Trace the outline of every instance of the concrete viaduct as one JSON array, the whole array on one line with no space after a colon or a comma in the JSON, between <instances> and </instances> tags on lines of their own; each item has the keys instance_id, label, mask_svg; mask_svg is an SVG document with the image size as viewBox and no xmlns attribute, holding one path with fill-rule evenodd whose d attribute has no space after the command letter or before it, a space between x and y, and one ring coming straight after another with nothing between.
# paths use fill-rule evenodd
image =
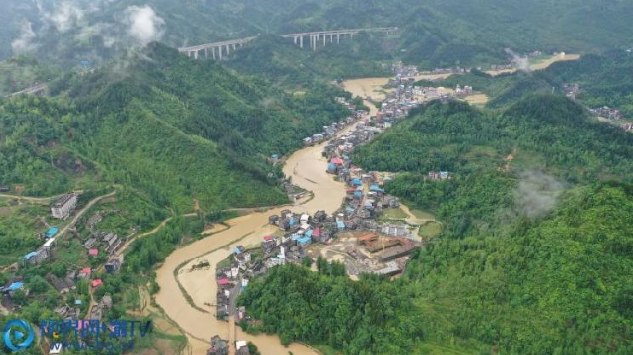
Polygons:
<instances>
[{"instance_id":1,"label":"concrete viaduct","mask_svg":"<svg viewBox=\"0 0 633 355\"><path fill-rule=\"evenodd\" d=\"M337 44L340 43L341 37L348 37L352 40L355 35L365 32L384 33L388 35L393 35L398 31L398 27L385 27L381 28L349 29L343 30L321 31L290 34L281 35L285 38L292 38L295 44L304 49L304 38L308 41L311 49L316 50L321 41L324 47L327 42L334 43L335 38ZM179 47L178 51L196 59L200 57L216 59L222 60L223 56L229 54L258 36L252 36L246 38L210 43L187 47Z\"/></svg>"}]
</instances>

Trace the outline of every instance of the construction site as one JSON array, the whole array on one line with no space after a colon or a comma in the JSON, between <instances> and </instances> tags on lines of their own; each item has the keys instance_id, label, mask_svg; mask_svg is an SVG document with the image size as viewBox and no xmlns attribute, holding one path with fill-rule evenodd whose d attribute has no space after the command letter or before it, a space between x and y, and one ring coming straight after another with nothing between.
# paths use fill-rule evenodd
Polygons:
<instances>
[{"instance_id":1,"label":"construction site","mask_svg":"<svg viewBox=\"0 0 633 355\"><path fill-rule=\"evenodd\" d=\"M337 261L345 264L347 272L351 279L356 280L363 273L374 273L395 276L401 274L412 253L420 247L420 243L404 237L394 237L386 236L376 233L351 231L341 233L327 245L315 244L306 248L306 254L312 258L322 257L330 261Z\"/></svg>"}]
</instances>

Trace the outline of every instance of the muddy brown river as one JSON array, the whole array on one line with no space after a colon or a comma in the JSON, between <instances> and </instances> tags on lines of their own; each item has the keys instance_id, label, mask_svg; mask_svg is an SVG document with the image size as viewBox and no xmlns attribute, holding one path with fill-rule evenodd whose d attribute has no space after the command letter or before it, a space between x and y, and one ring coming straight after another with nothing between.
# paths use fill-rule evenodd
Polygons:
<instances>
[{"instance_id":1,"label":"muddy brown river","mask_svg":"<svg viewBox=\"0 0 633 355\"><path fill-rule=\"evenodd\" d=\"M173 321L177 323L188 338L188 347L186 352L190 354L206 354L209 340L212 336L217 335L224 339L229 339L229 326L227 322L215 320L215 299L216 295L215 264L229 256L233 247L238 245L251 246L258 245L264 235L273 232L276 228L268 224L268 217L287 208L295 212L307 212L312 214L319 210L325 210L329 215L339 208L345 196L345 186L326 173L327 160L320 155L326 142L299 150L289 157L283 169L286 176L290 177L293 183L313 192L315 197L301 205L279 208L260 213L254 213L233 219L227 222L232 227L204 239L178 249L169 255L157 271L157 281L161 290L154 296L157 303ZM238 327L234 339L251 341L258 347L263 355L284 355L291 351L294 355L318 355L316 351L304 345L292 344L287 347L282 345L276 336L259 335L255 336L243 333ZM207 259L212 266L208 269L190 272L185 271L200 258ZM181 285L191 299L189 301L184 294ZM342 131L351 131L353 125ZM193 303L197 307L192 307L189 302Z\"/></svg>"}]
</instances>

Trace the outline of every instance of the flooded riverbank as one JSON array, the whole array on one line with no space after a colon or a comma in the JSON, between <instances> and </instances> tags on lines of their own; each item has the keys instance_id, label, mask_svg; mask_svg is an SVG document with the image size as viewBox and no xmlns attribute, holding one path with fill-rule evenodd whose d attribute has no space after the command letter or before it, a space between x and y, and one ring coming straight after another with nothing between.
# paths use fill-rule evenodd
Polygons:
<instances>
[{"instance_id":1,"label":"flooded riverbank","mask_svg":"<svg viewBox=\"0 0 633 355\"><path fill-rule=\"evenodd\" d=\"M280 207L266 212L254 213L227 221L229 228L213 234L204 239L174 251L165 261L157 271L157 280L160 290L155 297L157 303L171 319L179 325L189 340L188 354L205 354L212 336L217 335L224 339L229 339L229 327L227 322L215 320L215 303L217 288L215 280L215 268L217 263L229 256L233 247L239 245L258 245L264 235L273 232L276 228L268 224L268 215L277 214L288 207ZM286 162L283 170L293 183L313 192L315 197L299 206L290 207L294 211L304 211L312 214L321 209L330 214L339 208L346 193L344 184L336 181L326 173L326 159L321 156L322 149L327 142L323 143L301 149L290 156ZM299 344L293 344L289 347L282 346L277 336L255 335L244 334L239 328L236 333L237 339L251 341L258 346L262 355L284 355L290 351L296 355L318 355L316 351L309 347ZM205 258L210 264L209 269L192 271L191 266ZM341 131L347 132L353 129L353 125Z\"/></svg>"}]
</instances>

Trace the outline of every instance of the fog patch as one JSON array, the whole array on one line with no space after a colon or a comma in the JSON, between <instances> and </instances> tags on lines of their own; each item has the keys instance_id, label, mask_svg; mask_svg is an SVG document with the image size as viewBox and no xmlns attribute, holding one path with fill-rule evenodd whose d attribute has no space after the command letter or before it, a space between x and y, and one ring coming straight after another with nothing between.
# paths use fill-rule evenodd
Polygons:
<instances>
[{"instance_id":1,"label":"fog patch","mask_svg":"<svg viewBox=\"0 0 633 355\"><path fill-rule=\"evenodd\" d=\"M54 12L50 14L45 13L44 15L61 34L77 26L81 26L81 21L84 16L84 10L82 10L78 4L70 1L63 1L60 6L56 6Z\"/></svg>"},{"instance_id":2,"label":"fog patch","mask_svg":"<svg viewBox=\"0 0 633 355\"><path fill-rule=\"evenodd\" d=\"M544 216L554 209L558 201L560 195L566 188L566 184L547 174L537 171L526 171L519 174L519 183L514 193L515 210L521 215L530 218L539 218Z\"/></svg>"},{"instance_id":3,"label":"fog patch","mask_svg":"<svg viewBox=\"0 0 633 355\"><path fill-rule=\"evenodd\" d=\"M20 31L20 35L11 43L13 53L17 54L21 54L26 53L32 51L37 48L37 44L35 41L37 36L32 27L32 22L25 22L22 26Z\"/></svg>"},{"instance_id":4,"label":"fog patch","mask_svg":"<svg viewBox=\"0 0 633 355\"><path fill-rule=\"evenodd\" d=\"M163 27L165 23L163 19L157 15L153 9L147 5L141 7L137 6L130 6L125 10L126 18L126 22L128 26L127 33L138 45L143 46L147 45L150 41L160 40L160 39L164 33Z\"/></svg>"},{"instance_id":5,"label":"fog patch","mask_svg":"<svg viewBox=\"0 0 633 355\"><path fill-rule=\"evenodd\" d=\"M519 55L509 48L504 49L511 57L511 61L519 71L529 72L531 71L530 67L529 58L526 56L521 56Z\"/></svg>"}]
</instances>

